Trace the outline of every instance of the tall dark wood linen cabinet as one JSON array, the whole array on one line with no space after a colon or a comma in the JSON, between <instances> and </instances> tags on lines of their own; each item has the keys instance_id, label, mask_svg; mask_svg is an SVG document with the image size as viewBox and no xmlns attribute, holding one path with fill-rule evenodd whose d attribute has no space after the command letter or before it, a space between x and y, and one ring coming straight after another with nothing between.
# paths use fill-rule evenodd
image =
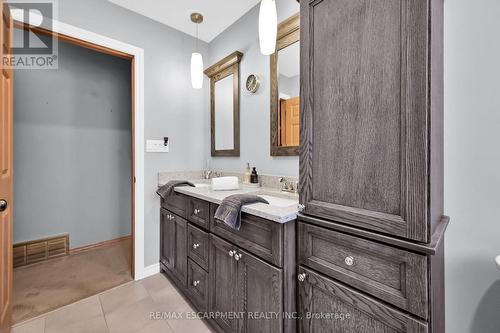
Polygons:
<instances>
[{"instance_id":1,"label":"tall dark wood linen cabinet","mask_svg":"<svg viewBox=\"0 0 500 333\"><path fill-rule=\"evenodd\" d=\"M381 332L444 333L444 234L449 218L443 215L443 0L301 0L301 107L300 202L304 206L298 221L298 309L302 316L298 324L300 332L376 333Z\"/></svg>"}]
</instances>

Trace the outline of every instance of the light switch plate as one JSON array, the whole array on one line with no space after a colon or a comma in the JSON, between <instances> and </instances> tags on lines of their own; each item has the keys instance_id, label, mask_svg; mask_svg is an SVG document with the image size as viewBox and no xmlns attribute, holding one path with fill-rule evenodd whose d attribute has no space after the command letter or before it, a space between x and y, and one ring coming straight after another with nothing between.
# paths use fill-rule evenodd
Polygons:
<instances>
[{"instance_id":1,"label":"light switch plate","mask_svg":"<svg viewBox=\"0 0 500 333\"><path fill-rule=\"evenodd\" d=\"M147 140L146 143L146 152L151 153L168 153L169 151L169 147L170 141L165 147L164 142L164 140Z\"/></svg>"}]
</instances>

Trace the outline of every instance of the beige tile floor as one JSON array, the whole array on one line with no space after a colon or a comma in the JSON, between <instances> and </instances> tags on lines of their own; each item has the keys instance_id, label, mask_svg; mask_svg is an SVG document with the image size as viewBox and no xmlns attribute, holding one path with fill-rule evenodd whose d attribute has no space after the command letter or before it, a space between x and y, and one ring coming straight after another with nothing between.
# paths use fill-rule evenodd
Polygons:
<instances>
[{"instance_id":1,"label":"beige tile floor","mask_svg":"<svg viewBox=\"0 0 500 333\"><path fill-rule=\"evenodd\" d=\"M196 319L150 319L151 312L189 312L194 311L168 280L161 273L139 281L134 281L58 309L49 313L14 326L11 333L131 333L154 333L158 332L165 333L198 333L213 332L203 321Z\"/></svg>"}]
</instances>

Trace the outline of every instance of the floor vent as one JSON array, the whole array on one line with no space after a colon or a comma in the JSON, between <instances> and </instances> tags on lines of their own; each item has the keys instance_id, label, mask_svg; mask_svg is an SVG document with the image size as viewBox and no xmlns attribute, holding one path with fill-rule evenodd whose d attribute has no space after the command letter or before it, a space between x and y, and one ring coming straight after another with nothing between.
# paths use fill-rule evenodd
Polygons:
<instances>
[{"instance_id":1,"label":"floor vent","mask_svg":"<svg viewBox=\"0 0 500 333\"><path fill-rule=\"evenodd\" d=\"M14 268L31 264L62 256L65 256L69 254L69 234L63 235L36 240L15 244L13 247L13 256Z\"/></svg>"}]
</instances>

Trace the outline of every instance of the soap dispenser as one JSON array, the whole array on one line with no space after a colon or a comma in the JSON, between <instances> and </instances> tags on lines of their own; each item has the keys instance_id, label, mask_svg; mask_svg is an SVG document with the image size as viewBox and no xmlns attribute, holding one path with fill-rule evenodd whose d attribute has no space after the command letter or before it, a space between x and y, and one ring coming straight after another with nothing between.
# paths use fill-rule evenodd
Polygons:
<instances>
[{"instance_id":1,"label":"soap dispenser","mask_svg":"<svg viewBox=\"0 0 500 333\"><path fill-rule=\"evenodd\" d=\"M253 167L251 175L251 181L249 181L253 184L255 184L259 183L259 177L257 173L256 167Z\"/></svg>"},{"instance_id":2,"label":"soap dispenser","mask_svg":"<svg viewBox=\"0 0 500 333\"><path fill-rule=\"evenodd\" d=\"M246 165L243 181L246 184L250 184L251 182L251 170L250 165L248 162Z\"/></svg>"}]
</instances>

